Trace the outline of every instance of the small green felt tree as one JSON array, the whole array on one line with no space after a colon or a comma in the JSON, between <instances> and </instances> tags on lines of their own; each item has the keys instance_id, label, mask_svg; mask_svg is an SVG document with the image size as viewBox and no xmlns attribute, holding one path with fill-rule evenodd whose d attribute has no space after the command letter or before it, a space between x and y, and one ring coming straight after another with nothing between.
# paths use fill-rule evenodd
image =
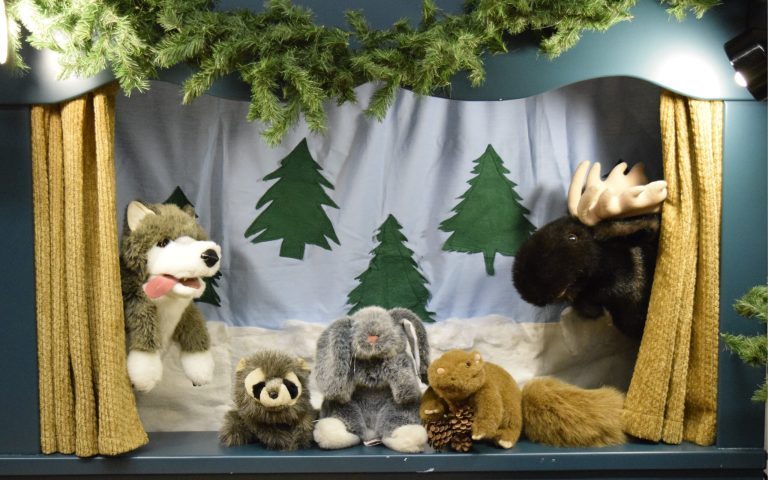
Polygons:
<instances>
[{"instance_id":1,"label":"small green felt tree","mask_svg":"<svg viewBox=\"0 0 768 480\"><path fill-rule=\"evenodd\" d=\"M222 275L221 271L218 271L213 277L207 277L203 279L206 284L206 288L202 296L195 301L211 304L219 308L221 305L220 298L216 290L218 286L218 281ZM174 204L182 208L186 206L194 206L187 197L181 188L177 186L169 197L162 203L169 204Z\"/></svg>"},{"instance_id":2,"label":"small green felt tree","mask_svg":"<svg viewBox=\"0 0 768 480\"><path fill-rule=\"evenodd\" d=\"M768 359L768 339L764 333L759 335L751 336L723 333L722 337L728 348L735 353L747 364L765 369ZM768 318L768 284L754 287L734 303L734 309L739 315L749 318L756 318L765 325ZM768 397L768 384L765 380L754 394L752 400L765 402Z\"/></svg>"},{"instance_id":3,"label":"small green felt tree","mask_svg":"<svg viewBox=\"0 0 768 480\"><path fill-rule=\"evenodd\" d=\"M430 294L425 285L429 282L420 272L417 264L413 258L413 251L405 246L407 239L400 231L402 227L391 213L379 228L376 239L381 243L371 251L373 256L366 271L355 278L361 283L349 293L347 303L353 306L349 312L351 314L363 307L376 305L387 309L398 307L408 308L426 322L434 322L434 312L427 311L426 306Z\"/></svg>"},{"instance_id":4,"label":"small green felt tree","mask_svg":"<svg viewBox=\"0 0 768 480\"><path fill-rule=\"evenodd\" d=\"M514 256L519 248L535 229L525 216L530 213L520 202L521 198L514 189L517 185L504 175L510 172L504 167L503 161L489 144L486 151L474 161L476 165L472 171L476 176L469 180L470 188L460 197L461 201L451 210L456 214L440 224L440 231L453 232L443 245L443 250L472 253L483 253L487 275L494 275L494 259L496 253L508 256Z\"/></svg>"},{"instance_id":5,"label":"small green felt tree","mask_svg":"<svg viewBox=\"0 0 768 480\"><path fill-rule=\"evenodd\" d=\"M334 189L333 185L319 173L322 169L314 160L309 152L306 139L303 139L291 153L282 160L279 168L266 176L264 180L278 179L257 202L256 209L270 203L245 231L245 238L257 235L250 242L256 243L282 239L279 255L287 258L303 259L306 244L313 244L328 250L332 249L325 237L340 245L330 220L324 210L323 205L339 208L326 193L324 188Z\"/></svg>"}]
</instances>

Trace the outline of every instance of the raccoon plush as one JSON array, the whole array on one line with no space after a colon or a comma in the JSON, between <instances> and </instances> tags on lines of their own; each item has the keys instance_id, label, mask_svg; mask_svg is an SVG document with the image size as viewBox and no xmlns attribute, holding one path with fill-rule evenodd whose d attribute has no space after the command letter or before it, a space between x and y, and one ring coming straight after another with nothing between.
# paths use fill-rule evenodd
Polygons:
<instances>
[{"instance_id":1,"label":"raccoon plush","mask_svg":"<svg viewBox=\"0 0 768 480\"><path fill-rule=\"evenodd\" d=\"M317 417L317 411L311 406L309 390L304 388L308 381L309 369L304 361L276 351L264 351L240 360L236 370L233 392L235 407L227 413L219 433L220 442L228 447L250 443L259 443L270 449L283 450L293 450L310 447L312 439L313 423Z\"/></svg>"},{"instance_id":2,"label":"raccoon plush","mask_svg":"<svg viewBox=\"0 0 768 480\"><path fill-rule=\"evenodd\" d=\"M132 201L127 208L121 246L120 259L122 290L124 304L128 353L127 366L130 379L136 389L145 392L153 389L162 378L162 355L172 340L177 342L181 349L181 365L186 375L196 386L210 382L213 372L213 359L209 349L210 342L203 316L192 301L202 295L205 289L203 278L215 275L219 271L221 250L217 244L207 239L207 235L195 219L195 212L190 206L182 209L174 205L146 205L138 201Z\"/></svg>"}]
</instances>

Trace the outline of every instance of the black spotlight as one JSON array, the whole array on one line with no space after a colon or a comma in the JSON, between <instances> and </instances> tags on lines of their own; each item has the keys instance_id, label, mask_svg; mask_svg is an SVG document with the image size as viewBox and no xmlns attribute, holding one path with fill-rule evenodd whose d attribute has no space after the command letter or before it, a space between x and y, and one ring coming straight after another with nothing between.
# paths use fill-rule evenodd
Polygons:
<instances>
[{"instance_id":1,"label":"black spotlight","mask_svg":"<svg viewBox=\"0 0 768 480\"><path fill-rule=\"evenodd\" d=\"M761 101L766 99L766 71L767 67L766 56L766 29L751 28L725 43L724 48L735 71L735 81L740 85L746 87L754 98Z\"/></svg>"},{"instance_id":2,"label":"black spotlight","mask_svg":"<svg viewBox=\"0 0 768 480\"><path fill-rule=\"evenodd\" d=\"M751 95L756 99L761 101L766 99L766 53L767 5L766 0L751 0L741 5L746 5L745 31L725 43L724 48L735 71L734 80L740 85L747 88Z\"/></svg>"}]
</instances>

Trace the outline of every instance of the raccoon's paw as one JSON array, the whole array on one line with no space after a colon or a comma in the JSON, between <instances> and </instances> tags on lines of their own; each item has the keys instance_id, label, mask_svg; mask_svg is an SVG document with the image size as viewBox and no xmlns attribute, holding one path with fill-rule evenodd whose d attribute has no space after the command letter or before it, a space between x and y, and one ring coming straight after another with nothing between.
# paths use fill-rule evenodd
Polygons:
<instances>
[{"instance_id":1,"label":"raccoon's paw","mask_svg":"<svg viewBox=\"0 0 768 480\"><path fill-rule=\"evenodd\" d=\"M415 453L424 451L426 447L428 438L426 430L422 425L414 424L410 424L401 426L395 429L391 435L382 439L382 443L389 448L400 452L411 453Z\"/></svg>"},{"instance_id":2,"label":"raccoon's paw","mask_svg":"<svg viewBox=\"0 0 768 480\"><path fill-rule=\"evenodd\" d=\"M151 352L136 350L130 350L127 359L127 367L130 380L136 390L143 392L148 392L154 388L160 381L162 377L163 369L160 352L159 351Z\"/></svg>"},{"instance_id":3,"label":"raccoon's paw","mask_svg":"<svg viewBox=\"0 0 768 480\"><path fill-rule=\"evenodd\" d=\"M320 448L327 449L337 449L346 448L355 445L360 442L360 438L347 430L345 424L337 418L331 417L318 420L315 426L313 433L314 440Z\"/></svg>"},{"instance_id":4,"label":"raccoon's paw","mask_svg":"<svg viewBox=\"0 0 768 480\"><path fill-rule=\"evenodd\" d=\"M180 358L182 367L186 375L192 382L194 386L200 386L210 383L213 377L214 364L213 357L210 350L199 352L181 352Z\"/></svg>"}]
</instances>

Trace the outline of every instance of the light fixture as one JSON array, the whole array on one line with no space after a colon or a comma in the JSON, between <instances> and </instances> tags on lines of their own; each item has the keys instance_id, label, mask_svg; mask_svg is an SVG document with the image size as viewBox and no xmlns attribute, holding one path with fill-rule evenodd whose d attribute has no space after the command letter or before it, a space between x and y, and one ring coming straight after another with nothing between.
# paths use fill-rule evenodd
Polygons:
<instances>
[{"instance_id":1,"label":"light fixture","mask_svg":"<svg viewBox=\"0 0 768 480\"><path fill-rule=\"evenodd\" d=\"M5 0L0 0L0 64L5 64L8 58L9 42L8 19L6 13L5 4Z\"/></svg>"},{"instance_id":2,"label":"light fixture","mask_svg":"<svg viewBox=\"0 0 768 480\"><path fill-rule=\"evenodd\" d=\"M766 56L766 4L765 0L760 1L751 1L748 5L745 31L730 40L724 44L725 51L735 71L734 80L738 85L745 87L756 100L766 100L766 71L767 67Z\"/></svg>"}]
</instances>

